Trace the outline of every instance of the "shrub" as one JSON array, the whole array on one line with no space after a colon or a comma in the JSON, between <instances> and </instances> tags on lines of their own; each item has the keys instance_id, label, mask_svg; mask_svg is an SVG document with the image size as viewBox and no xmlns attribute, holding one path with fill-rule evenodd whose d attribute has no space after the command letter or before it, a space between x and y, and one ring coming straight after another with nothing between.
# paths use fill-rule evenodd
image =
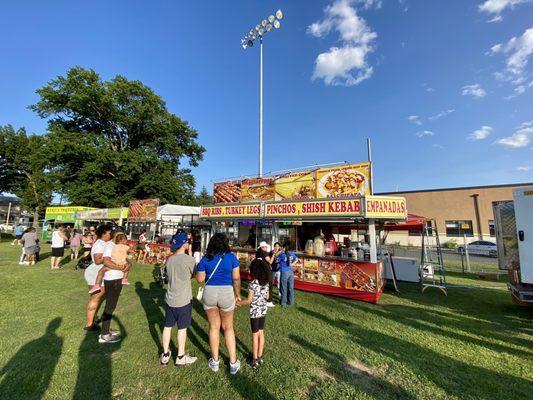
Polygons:
<instances>
[{"instance_id":1,"label":"shrub","mask_svg":"<svg viewBox=\"0 0 533 400\"><path fill-rule=\"evenodd\" d=\"M457 242L453 241L455 240L451 240L442 244L442 247L448 249L457 249Z\"/></svg>"}]
</instances>

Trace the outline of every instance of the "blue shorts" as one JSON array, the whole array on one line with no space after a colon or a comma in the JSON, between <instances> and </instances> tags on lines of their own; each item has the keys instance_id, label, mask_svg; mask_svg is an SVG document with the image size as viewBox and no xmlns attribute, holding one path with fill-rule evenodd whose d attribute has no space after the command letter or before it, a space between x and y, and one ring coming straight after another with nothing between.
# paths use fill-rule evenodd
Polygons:
<instances>
[{"instance_id":1,"label":"blue shorts","mask_svg":"<svg viewBox=\"0 0 533 400\"><path fill-rule=\"evenodd\" d=\"M177 324L178 329L185 329L190 327L192 320L192 300L190 304L180 307L172 307L166 304L165 327L172 327Z\"/></svg>"}]
</instances>

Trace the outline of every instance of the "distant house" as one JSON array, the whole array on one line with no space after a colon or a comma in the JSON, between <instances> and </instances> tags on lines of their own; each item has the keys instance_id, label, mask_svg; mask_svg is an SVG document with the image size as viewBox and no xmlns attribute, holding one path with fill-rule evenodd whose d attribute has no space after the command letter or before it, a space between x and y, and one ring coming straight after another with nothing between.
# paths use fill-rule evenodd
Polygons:
<instances>
[{"instance_id":1,"label":"distant house","mask_svg":"<svg viewBox=\"0 0 533 400\"><path fill-rule=\"evenodd\" d=\"M0 195L0 224L4 224L8 223L10 225L19 221L22 215L21 203L21 199L15 196ZM6 220L9 212L9 221Z\"/></svg>"}]
</instances>

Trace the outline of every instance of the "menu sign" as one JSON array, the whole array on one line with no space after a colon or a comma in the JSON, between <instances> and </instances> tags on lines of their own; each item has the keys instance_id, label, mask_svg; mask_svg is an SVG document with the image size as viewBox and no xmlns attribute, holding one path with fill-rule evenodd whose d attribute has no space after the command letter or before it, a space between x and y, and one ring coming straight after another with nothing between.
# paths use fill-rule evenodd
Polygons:
<instances>
[{"instance_id":1,"label":"menu sign","mask_svg":"<svg viewBox=\"0 0 533 400\"><path fill-rule=\"evenodd\" d=\"M261 214L261 204L241 204L239 205L201 206L200 217L214 219L251 218L260 218Z\"/></svg>"},{"instance_id":2,"label":"menu sign","mask_svg":"<svg viewBox=\"0 0 533 400\"><path fill-rule=\"evenodd\" d=\"M134 200L130 201L128 213L128 222L149 222L156 221L157 217L157 209L159 205L159 199L147 199L145 200Z\"/></svg>"},{"instance_id":3,"label":"menu sign","mask_svg":"<svg viewBox=\"0 0 533 400\"><path fill-rule=\"evenodd\" d=\"M370 186L371 170L369 162L354 164L349 164L313 170L306 170L268 177L228 181L214 184L214 203L235 203L239 202L296 200L314 198L334 198L364 196L370 194Z\"/></svg>"},{"instance_id":4,"label":"menu sign","mask_svg":"<svg viewBox=\"0 0 533 400\"><path fill-rule=\"evenodd\" d=\"M316 171L316 198L342 197L350 197L370 195L370 163L366 163L356 164L320 169Z\"/></svg>"},{"instance_id":5,"label":"menu sign","mask_svg":"<svg viewBox=\"0 0 533 400\"><path fill-rule=\"evenodd\" d=\"M241 189L240 202L244 202L259 201L261 200L266 201L274 200L274 195L275 191L274 184L274 178L254 178L250 179L246 179L241 182Z\"/></svg>"},{"instance_id":6,"label":"menu sign","mask_svg":"<svg viewBox=\"0 0 533 400\"><path fill-rule=\"evenodd\" d=\"M405 219L407 215L406 202L405 198L398 197L378 196L365 196L365 218L376 218L401 219Z\"/></svg>"},{"instance_id":7,"label":"menu sign","mask_svg":"<svg viewBox=\"0 0 533 400\"><path fill-rule=\"evenodd\" d=\"M288 200L313 198L315 194L315 173L310 171L305 171L301 172L295 172L280 176L275 181L275 200Z\"/></svg>"},{"instance_id":8,"label":"menu sign","mask_svg":"<svg viewBox=\"0 0 533 400\"><path fill-rule=\"evenodd\" d=\"M214 184L213 198L214 203L232 203L240 201L241 193L241 181L228 181Z\"/></svg>"},{"instance_id":9,"label":"menu sign","mask_svg":"<svg viewBox=\"0 0 533 400\"><path fill-rule=\"evenodd\" d=\"M336 200L330 199L293 202L267 203L264 210L265 218L292 218L315 217L336 217L340 216L353 217L362 216L362 198L354 199L342 199Z\"/></svg>"}]
</instances>

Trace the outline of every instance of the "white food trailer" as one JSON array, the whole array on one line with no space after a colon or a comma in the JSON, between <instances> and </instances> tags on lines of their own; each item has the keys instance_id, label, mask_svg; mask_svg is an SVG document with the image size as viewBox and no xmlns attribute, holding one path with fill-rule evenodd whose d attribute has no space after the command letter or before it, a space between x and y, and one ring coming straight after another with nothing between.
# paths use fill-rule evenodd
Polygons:
<instances>
[{"instance_id":1,"label":"white food trailer","mask_svg":"<svg viewBox=\"0 0 533 400\"><path fill-rule=\"evenodd\" d=\"M498 253L499 268L509 271L509 287L514 303L533 306L533 187L526 187L513 190L513 200L493 202L493 206Z\"/></svg>"}]
</instances>

